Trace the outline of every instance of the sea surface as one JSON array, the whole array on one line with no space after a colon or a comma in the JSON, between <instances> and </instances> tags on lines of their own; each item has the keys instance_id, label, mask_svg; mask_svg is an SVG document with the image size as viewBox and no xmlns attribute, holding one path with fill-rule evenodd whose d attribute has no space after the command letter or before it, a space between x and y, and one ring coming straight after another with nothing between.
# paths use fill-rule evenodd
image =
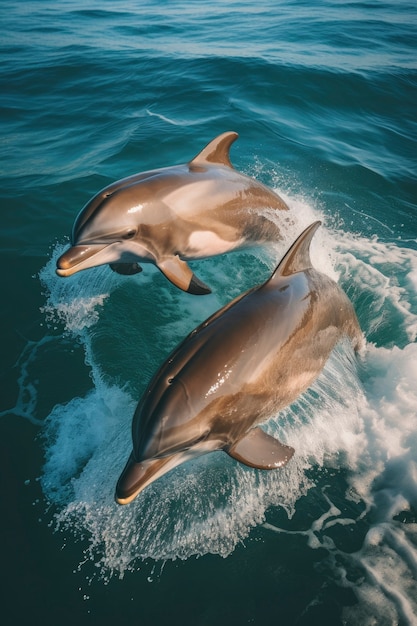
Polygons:
<instances>
[{"instance_id":1,"label":"sea surface","mask_svg":"<svg viewBox=\"0 0 417 626\"><path fill-rule=\"evenodd\" d=\"M238 626L245 625L416 625L417 617L417 5L415 0L319 0L143 1L1 1L0 132L1 395L0 400L1 555L0 618L1 624ZM150 379L172 349L201 321L235 296L266 279L297 235L317 218L323 222L312 245L312 264L338 281L353 302L367 342L358 358L347 344L338 345L313 387L268 423L266 429L289 442L297 452L283 471L263 472L242 466L220 451L182 465L147 488L131 505L121 507L114 503L114 486L131 449L131 421L136 406ZM119 276L104 265L64 279L55 274L56 259L68 247L74 217L95 193L115 180L144 170L187 162L215 136L231 129L240 135L230 152L234 167L278 191L290 207L291 221L273 250L252 249L192 263L195 273L213 288L212 295L197 297L178 291L150 264L137 276Z\"/></svg>"}]
</instances>

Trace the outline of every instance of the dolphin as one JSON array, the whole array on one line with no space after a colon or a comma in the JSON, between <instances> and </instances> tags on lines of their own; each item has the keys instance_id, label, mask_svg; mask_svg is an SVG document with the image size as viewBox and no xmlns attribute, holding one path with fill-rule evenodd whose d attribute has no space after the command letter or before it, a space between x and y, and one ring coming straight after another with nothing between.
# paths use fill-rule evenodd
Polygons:
<instances>
[{"instance_id":1,"label":"dolphin","mask_svg":"<svg viewBox=\"0 0 417 626\"><path fill-rule=\"evenodd\" d=\"M279 241L282 237L277 223L267 217L268 210L288 211L287 205L277 194L256 180L235 170L230 162L229 149L239 135L234 132L225 132L214 139L189 163L144 172L123 179L104 188L87 203L76 218L72 229L71 246L57 261L56 274L67 277L81 270L105 264L120 274L134 274L141 271L140 263L152 262L175 285L184 291L195 294L209 293L210 289L193 272L186 262L225 253L247 246Z\"/></svg>"},{"instance_id":2,"label":"dolphin","mask_svg":"<svg viewBox=\"0 0 417 626\"><path fill-rule=\"evenodd\" d=\"M285 255L272 275L266 282L242 294L215 313L189 334L172 353L153 378L138 404L132 423L133 450L117 483L115 498L118 504L128 504L148 485L176 466L202 454L222 450L238 461L250 467L268 470L284 467L293 455L294 449L266 433L260 426L304 392L316 379L337 342L345 336L350 339L355 350L360 349L363 338L353 306L343 290L329 277L313 268L310 259L310 241L321 222L317 221L304 230Z\"/></svg>"}]
</instances>

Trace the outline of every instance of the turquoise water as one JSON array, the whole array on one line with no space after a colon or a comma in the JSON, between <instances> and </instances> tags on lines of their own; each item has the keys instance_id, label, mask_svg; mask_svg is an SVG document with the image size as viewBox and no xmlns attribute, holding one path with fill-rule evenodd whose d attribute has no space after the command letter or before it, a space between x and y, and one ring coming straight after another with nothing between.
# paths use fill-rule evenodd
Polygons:
<instances>
[{"instance_id":1,"label":"turquoise water","mask_svg":"<svg viewBox=\"0 0 417 626\"><path fill-rule=\"evenodd\" d=\"M417 183L417 8L414 2L353 1L163 2L5 2L1 6L1 236L2 347L1 351L0 462L3 495L1 533L3 583L1 591L2 623L85 624L365 624L416 624L417 604ZM113 503L114 485L130 450L130 426L134 409L150 378L174 346L215 309L268 276L285 249L303 228L316 219L324 221L312 249L314 265L338 280L355 305L368 345L358 361L344 344L335 351L313 388L268 424L269 431L286 438L297 453L283 472L263 473L240 466L220 452L183 465L149 487L133 504L122 508ZM56 260L67 245L77 211L101 188L120 178L140 171L189 161L211 138L228 129L240 133L230 155L236 168L274 188L288 202L293 222L275 251L251 250L193 263L193 270L214 289L210 296L196 297L176 291L151 265L135 277L120 277L103 266L63 279L55 275Z\"/></svg>"}]
</instances>

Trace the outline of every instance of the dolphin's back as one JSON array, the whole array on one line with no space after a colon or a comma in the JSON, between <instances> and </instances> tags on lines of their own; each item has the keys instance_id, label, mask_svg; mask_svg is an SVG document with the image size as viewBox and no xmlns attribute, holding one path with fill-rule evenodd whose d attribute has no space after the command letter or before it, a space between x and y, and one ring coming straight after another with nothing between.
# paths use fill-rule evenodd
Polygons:
<instances>
[{"instance_id":1,"label":"dolphin's back","mask_svg":"<svg viewBox=\"0 0 417 626\"><path fill-rule=\"evenodd\" d=\"M244 425L234 429L235 434L269 418L271 414L290 403L314 381L337 341L346 334L357 344L361 337L359 325L349 299L332 279L311 267L309 248L311 239L319 224L316 223L292 246L269 280L262 285L247 292L218 311L191 333L174 351L156 374L138 406L133 423L133 436L135 455L138 460L173 453L178 437L171 434L182 432L184 440L192 441L208 431L220 440L227 439L228 426L224 422L225 415L239 414ZM210 424L205 423L209 416Z\"/></svg>"},{"instance_id":2,"label":"dolphin's back","mask_svg":"<svg viewBox=\"0 0 417 626\"><path fill-rule=\"evenodd\" d=\"M310 242L320 223L315 223L305 230L287 252L271 277L263 284L243 294L211 316L189 335L171 354L154 377L138 406L132 425L133 452L118 482L117 502L128 503L148 484L177 465L197 455L221 449L240 462L263 470L285 466L295 451L264 432L259 426L293 401L309 387L322 370L336 343L347 334L358 349L362 338L358 322L350 301L334 280L311 267Z\"/></svg>"}]
</instances>

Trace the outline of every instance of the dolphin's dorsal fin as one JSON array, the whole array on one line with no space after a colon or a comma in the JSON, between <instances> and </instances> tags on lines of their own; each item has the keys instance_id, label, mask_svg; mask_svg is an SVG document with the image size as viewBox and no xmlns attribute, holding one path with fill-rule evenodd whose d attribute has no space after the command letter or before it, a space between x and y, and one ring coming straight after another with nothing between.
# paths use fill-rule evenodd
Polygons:
<instances>
[{"instance_id":1,"label":"dolphin's dorsal fin","mask_svg":"<svg viewBox=\"0 0 417 626\"><path fill-rule=\"evenodd\" d=\"M268 282L282 276L286 276L309 269L312 267L310 256L310 247L311 241L316 231L321 224L321 221L316 221L305 229L288 250L282 259Z\"/></svg>"},{"instance_id":2,"label":"dolphin's dorsal fin","mask_svg":"<svg viewBox=\"0 0 417 626\"><path fill-rule=\"evenodd\" d=\"M271 469L277 469L285 466L294 454L293 448L282 443L270 435L266 433L258 426L251 430L235 444L225 451L234 459L248 466L266 470Z\"/></svg>"},{"instance_id":3,"label":"dolphin's dorsal fin","mask_svg":"<svg viewBox=\"0 0 417 626\"><path fill-rule=\"evenodd\" d=\"M233 167L231 163L229 153L231 144L238 138L238 134L233 131L228 131L218 136L214 139L197 155L189 162L189 167L198 166L203 166L208 163L213 164L219 164Z\"/></svg>"}]
</instances>

